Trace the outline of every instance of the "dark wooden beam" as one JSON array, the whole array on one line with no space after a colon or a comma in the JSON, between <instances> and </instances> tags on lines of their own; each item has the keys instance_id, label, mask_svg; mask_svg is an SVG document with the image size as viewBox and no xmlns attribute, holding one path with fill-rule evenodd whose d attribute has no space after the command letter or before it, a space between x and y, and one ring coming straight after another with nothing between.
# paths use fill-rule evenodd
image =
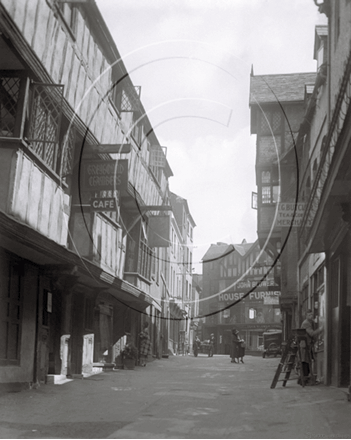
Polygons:
<instances>
[{"instance_id":1,"label":"dark wooden beam","mask_svg":"<svg viewBox=\"0 0 351 440\"><path fill-rule=\"evenodd\" d=\"M172 207L169 205L150 205L146 206L139 206L138 209L143 212L150 211L172 211Z\"/></svg>"},{"instance_id":2,"label":"dark wooden beam","mask_svg":"<svg viewBox=\"0 0 351 440\"><path fill-rule=\"evenodd\" d=\"M125 154L130 153L131 149L131 145L129 142L125 144L85 144L84 147L84 153L115 154Z\"/></svg>"}]
</instances>

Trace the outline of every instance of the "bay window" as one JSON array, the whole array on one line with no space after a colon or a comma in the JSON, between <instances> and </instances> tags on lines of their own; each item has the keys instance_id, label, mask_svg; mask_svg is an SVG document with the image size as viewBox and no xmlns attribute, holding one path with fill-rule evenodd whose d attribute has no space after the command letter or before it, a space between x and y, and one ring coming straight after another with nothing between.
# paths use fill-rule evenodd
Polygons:
<instances>
[{"instance_id":1,"label":"bay window","mask_svg":"<svg viewBox=\"0 0 351 440\"><path fill-rule=\"evenodd\" d=\"M65 177L71 173L75 140L75 131L62 116L62 110L64 85L35 83L29 79L24 71L1 70L0 75L0 140L8 140L13 139L22 141L22 147L27 147L40 166L50 170L58 176Z\"/></svg>"},{"instance_id":2,"label":"bay window","mask_svg":"<svg viewBox=\"0 0 351 440\"><path fill-rule=\"evenodd\" d=\"M267 170L263 170L265 171L261 171L261 200L262 204L275 204L279 202L280 190L278 175L277 171Z\"/></svg>"}]
</instances>

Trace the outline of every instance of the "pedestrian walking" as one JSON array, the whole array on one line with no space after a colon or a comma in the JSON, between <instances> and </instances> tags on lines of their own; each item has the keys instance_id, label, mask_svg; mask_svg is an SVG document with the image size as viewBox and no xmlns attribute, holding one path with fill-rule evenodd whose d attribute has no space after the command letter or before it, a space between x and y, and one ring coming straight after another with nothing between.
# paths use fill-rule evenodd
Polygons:
<instances>
[{"instance_id":1,"label":"pedestrian walking","mask_svg":"<svg viewBox=\"0 0 351 440\"><path fill-rule=\"evenodd\" d=\"M213 349L213 353L216 353L216 341L214 333L211 333L210 338L210 342L212 345Z\"/></svg>"},{"instance_id":2,"label":"pedestrian walking","mask_svg":"<svg viewBox=\"0 0 351 440\"><path fill-rule=\"evenodd\" d=\"M240 339L239 356L241 362L244 363L243 358L245 355L246 344L244 339L240 338L238 339Z\"/></svg>"},{"instance_id":3,"label":"pedestrian walking","mask_svg":"<svg viewBox=\"0 0 351 440\"><path fill-rule=\"evenodd\" d=\"M232 341L230 355L232 364L233 363L239 363L240 353L241 355L240 348L241 348L240 345L239 331L237 329L233 328L232 331Z\"/></svg>"},{"instance_id":4,"label":"pedestrian walking","mask_svg":"<svg viewBox=\"0 0 351 440\"><path fill-rule=\"evenodd\" d=\"M143 331L139 334L140 342L140 366L146 366L146 363L148 355L151 354L151 343L148 330L149 323L147 322L146 321L143 325Z\"/></svg>"}]
</instances>

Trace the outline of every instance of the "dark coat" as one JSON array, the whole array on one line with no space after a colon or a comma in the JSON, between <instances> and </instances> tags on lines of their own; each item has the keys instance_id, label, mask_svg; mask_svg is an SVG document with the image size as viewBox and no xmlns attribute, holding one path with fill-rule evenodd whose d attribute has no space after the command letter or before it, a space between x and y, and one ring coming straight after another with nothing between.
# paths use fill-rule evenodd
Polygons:
<instances>
[{"instance_id":1,"label":"dark coat","mask_svg":"<svg viewBox=\"0 0 351 440\"><path fill-rule=\"evenodd\" d=\"M245 348L242 348L241 345L241 340L238 334L233 334L232 337L232 342L231 346L230 357L233 359L238 359L244 356L245 352Z\"/></svg>"},{"instance_id":2,"label":"dark coat","mask_svg":"<svg viewBox=\"0 0 351 440\"><path fill-rule=\"evenodd\" d=\"M301 328L306 330L306 341L300 341L300 347L301 361L311 364L311 363L314 358L314 345L316 338L316 336L320 333L320 329L314 330L314 322L310 322L309 320L305 319L302 324Z\"/></svg>"}]
</instances>

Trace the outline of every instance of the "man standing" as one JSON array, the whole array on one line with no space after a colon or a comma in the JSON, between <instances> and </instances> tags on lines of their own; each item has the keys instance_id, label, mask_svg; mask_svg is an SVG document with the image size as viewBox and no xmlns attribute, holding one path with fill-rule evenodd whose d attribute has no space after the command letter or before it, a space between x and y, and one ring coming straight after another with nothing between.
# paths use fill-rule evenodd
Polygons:
<instances>
[{"instance_id":1,"label":"man standing","mask_svg":"<svg viewBox=\"0 0 351 440\"><path fill-rule=\"evenodd\" d=\"M210 342L212 345L213 349L213 353L216 353L216 349L215 344L216 346L216 342L215 338L214 333L211 333L210 338Z\"/></svg>"},{"instance_id":2,"label":"man standing","mask_svg":"<svg viewBox=\"0 0 351 440\"><path fill-rule=\"evenodd\" d=\"M314 328L315 324L313 318L313 314L312 310L308 309L306 313L306 319L302 322L301 328L306 330L307 338L306 343L304 340L300 341L300 347L302 370L303 374L305 378L310 377L309 384L314 385L315 383L313 372L313 368L312 364L314 360L314 344L318 335L323 332L323 326L315 330Z\"/></svg>"}]
</instances>

